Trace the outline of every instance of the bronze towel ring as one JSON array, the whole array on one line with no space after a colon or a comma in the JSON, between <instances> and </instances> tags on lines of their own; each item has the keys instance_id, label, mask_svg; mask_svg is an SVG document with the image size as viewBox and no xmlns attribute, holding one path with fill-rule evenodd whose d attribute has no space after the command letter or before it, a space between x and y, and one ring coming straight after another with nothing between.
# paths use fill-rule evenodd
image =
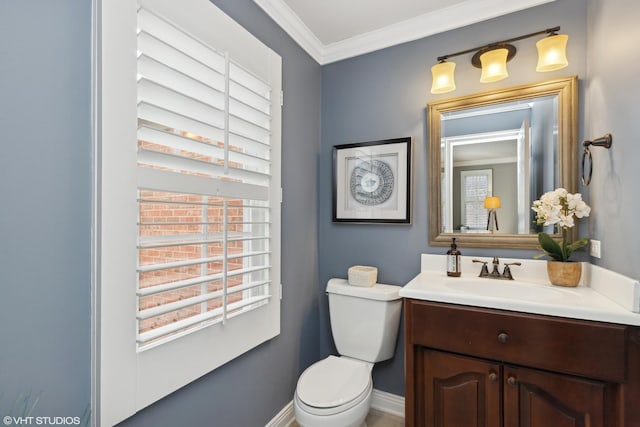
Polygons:
<instances>
[{"instance_id":1,"label":"bronze towel ring","mask_svg":"<svg viewBox=\"0 0 640 427\"><path fill-rule=\"evenodd\" d=\"M583 185L588 186L591 181L593 170L593 162L591 153L589 148L590 144L592 146L603 147L609 149L612 144L612 135L608 133L602 137L596 139L592 141L584 141L583 143L582 170L581 178ZM588 176L585 180L585 161L588 156L589 171Z\"/></svg>"}]
</instances>

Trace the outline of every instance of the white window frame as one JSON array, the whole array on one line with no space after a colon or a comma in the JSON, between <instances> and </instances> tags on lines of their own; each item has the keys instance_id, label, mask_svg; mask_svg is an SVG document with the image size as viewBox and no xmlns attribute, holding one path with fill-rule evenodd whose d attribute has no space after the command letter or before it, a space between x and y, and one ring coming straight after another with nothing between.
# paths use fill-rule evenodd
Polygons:
<instances>
[{"instance_id":1,"label":"white window frame","mask_svg":"<svg viewBox=\"0 0 640 427\"><path fill-rule=\"evenodd\" d=\"M495 141L518 140L522 131L518 129L509 130L453 136L441 138L441 155L443 160L442 183L442 187L441 191L443 195L442 210L442 216L443 220L442 229L443 232L452 232L455 226L453 223L453 203L445 203L453 200L453 175L454 167L459 166L475 166L487 164L484 162L478 162L454 163L453 149L458 146L472 144L478 144ZM510 158L508 159L496 159L491 163L511 163L517 161ZM455 117L448 117L448 121Z\"/></svg>"},{"instance_id":2,"label":"white window frame","mask_svg":"<svg viewBox=\"0 0 640 427\"><path fill-rule=\"evenodd\" d=\"M492 169L484 169L480 170L465 170L460 172L460 184L461 188L460 197L461 220L464 226L469 228L467 229L472 232L480 230L485 230L488 216L488 212L484 207L484 201L485 197L491 196L493 189L493 173ZM486 196L480 199L470 200L467 199L467 194L466 177L475 177L477 176L483 176L487 178L486 192ZM467 221L467 205L470 203L480 208L479 210L485 214L476 219L476 223L470 225Z\"/></svg>"},{"instance_id":3,"label":"white window frame","mask_svg":"<svg viewBox=\"0 0 640 427\"><path fill-rule=\"evenodd\" d=\"M268 75L273 93L271 111L272 176L269 191L272 224L271 237L271 298L269 303L225 322L201 329L140 352L136 345L136 261L137 165L135 144L137 140L136 83L136 18L137 2L128 0L93 0L94 16L93 43L94 51L93 80L94 136L94 199L93 280L94 300L93 377L92 398L95 424L105 426L114 425L154 402L263 342L276 336L280 333L281 167L281 58L207 0L138 0L164 16L170 16L172 21L198 32L217 30L215 48L227 52L246 69L264 74L264 64L268 64Z\"/></svg>"}]
</instances>

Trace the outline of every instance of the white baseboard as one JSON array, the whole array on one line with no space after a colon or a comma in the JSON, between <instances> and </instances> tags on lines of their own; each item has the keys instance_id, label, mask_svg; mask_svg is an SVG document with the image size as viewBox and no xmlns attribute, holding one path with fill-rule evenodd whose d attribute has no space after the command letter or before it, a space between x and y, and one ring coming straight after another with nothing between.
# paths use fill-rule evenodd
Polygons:
<instances>
[{"instance_id":1,"label":"white baseboard","mask_svg":"<svg viewBox=\"0 0 640 427\"><path fill-rule=\"evenodd\" d=\"M272 419L267 423L265 427L289 427L295 420L294 412L293 399Z\"/></svg>"},{"instance_id":2,"label":"white baseboard","mask_svg":"<svg viewBox=\"0 0 640 427\"><path fill-rule=\"evenodd\" d=\"M388 413L395 416L404 417L405 408L404 397L374 389L372 392L371 408L381 412ZM295 420L293 404L291 400L274 418L267 423L265 427L289 427Z\"/></svg>"},{"instance_id":3,"label":"white baseboard","mask_svg":"<svg viewBox=\"0 0 640 427\"><path fill-rule=\"evenodd\" d=\"M375 389L372 391L372 397L371 408L376 409L376 410L404 418L405 414L405 401L404 397L390 393Z\"/></svg>"}]
</instances>

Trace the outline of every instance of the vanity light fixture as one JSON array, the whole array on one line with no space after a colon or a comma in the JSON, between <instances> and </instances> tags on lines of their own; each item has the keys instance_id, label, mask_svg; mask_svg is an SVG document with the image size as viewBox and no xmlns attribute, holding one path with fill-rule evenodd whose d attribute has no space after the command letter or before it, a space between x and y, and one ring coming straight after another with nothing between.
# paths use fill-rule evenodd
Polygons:
<instances>
[{"instance_id":1,"label":"vanity light fixture","mask_svg":"<svg viewBox=\"0 0 640 427\"><path fill-rule=\"evenodd\" d=\"M498 81L508 77L507 65L509 50L504 47L499 47L501 48L492 49L485 52L480 55L480 59L482 72L481 73L480 82L485 83Z\"/></svg>"},{"instance_id":2,"label":"vanity light fixture","mask_svg":"<svg viewBox=\"0 0 640 427\"><path fill-rule=\"evenodd\" d=\"M431 70L433 81L431 92L435 94L451 92L456 89L454 78L455 63L443 61L433 66Z\"/></svg>"},{"instance_id":3,"label":"vanity light fixture","mask_svg":"<svg viewBox=\"0 0 640 427\"><path fill-rule=\"evenodd\" d=\"M539 40L536 44L538 55L538 61L536 71L541 72L551 71L563 68L569 64L566 55L566 47L568 40L568 35L562 34L555 34Z\"/></svg>"},{"instance_id":4,"label":"vanity light fixture","mask_svg":"<svg viewBox=\"0 0 640 427\"><path fill-rule=\"evenodd\" d=\"M454 75L455 63L447 60L453 57L475 52L471 60L472 65L482 70L480 81L484 83L498 81L508 77L507 64L516 55L516 47L511 43L520 40L544 34L548 35L536 43L538 54L538 60L536 71L541 72L553 71L567 66L566 47L568 36L563 34L557 34L561 27L552 28L466 50L441 56L437 58L438 63L431 68L433 79L431 93L436 94L451 92L456 89Z\"/></svg>"}]
</instances>

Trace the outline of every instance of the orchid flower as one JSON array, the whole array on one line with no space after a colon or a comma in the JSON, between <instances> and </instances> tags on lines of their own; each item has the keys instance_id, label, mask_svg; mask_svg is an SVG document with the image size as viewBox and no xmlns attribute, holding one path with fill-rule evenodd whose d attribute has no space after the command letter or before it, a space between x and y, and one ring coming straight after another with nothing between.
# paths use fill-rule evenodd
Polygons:
<instances>
[{"instance_id":1,"label":"orchid flower","mask_svg":"<svg viewBox=\"0 0 640 427\"><path fill-rule=\"evenodd\" d=\"M590 239L586 238L582 238L572 243L568 242L569 229L575 226L575 221L574 217L579 218L588 217L590 213L590 207L583 201L580 193L570 194L563 188L560 188L543 194L539 200L534 201L531 208L536 214L535 224L545 226L556 225L560 228L562 236L562 243L556 241L546 233L542 232L538 233L538 239L541 246L545 253L537 257L539 257L547 255L557 261L567 262L572 253L576 250L587 245Z\"/></svg>"}]
</instances>

